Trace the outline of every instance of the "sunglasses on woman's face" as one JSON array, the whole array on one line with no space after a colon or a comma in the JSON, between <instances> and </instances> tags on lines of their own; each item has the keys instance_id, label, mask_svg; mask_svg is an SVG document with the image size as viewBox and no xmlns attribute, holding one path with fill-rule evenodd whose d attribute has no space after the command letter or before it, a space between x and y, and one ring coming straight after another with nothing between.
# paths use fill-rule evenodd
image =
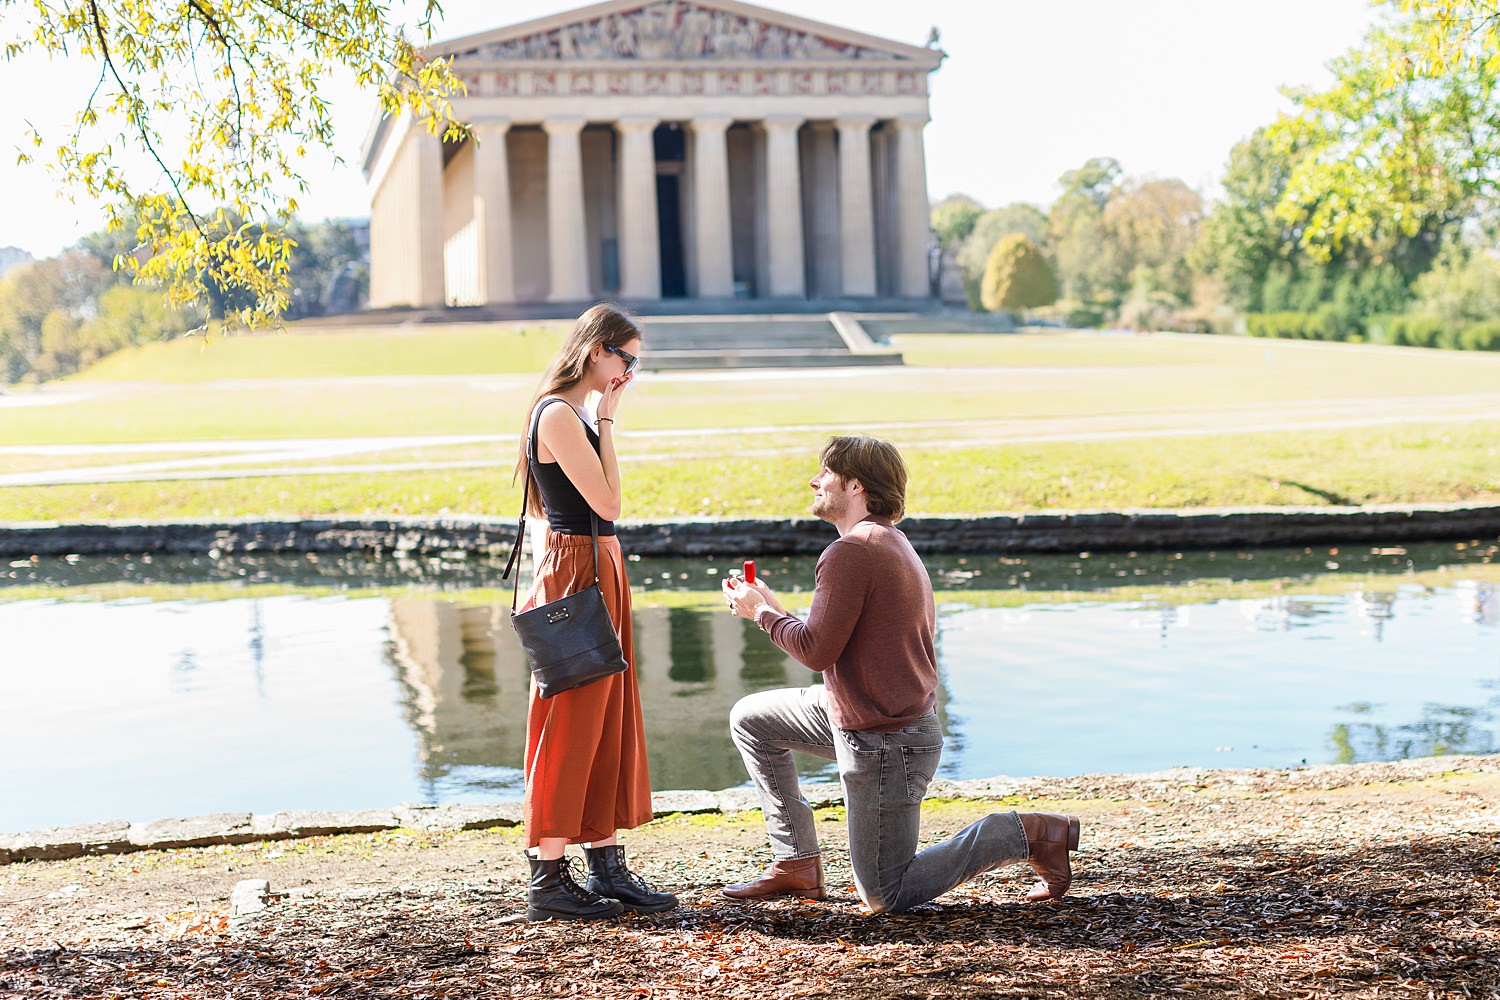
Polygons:
<instances>
[{"instance_id":1,"label":"sunglasses on woman's face","mask_svg":"<svg viewBox=\"0 0 1500 1000\"><path fill-rule=\"evenodd\" d=\"M609 352L618 356L625 362L625 374L628 375L633 373L639 365L640 359L636 356L619 348L609 344L604 344L604 349Z\"/></svg>"}]
</instances>

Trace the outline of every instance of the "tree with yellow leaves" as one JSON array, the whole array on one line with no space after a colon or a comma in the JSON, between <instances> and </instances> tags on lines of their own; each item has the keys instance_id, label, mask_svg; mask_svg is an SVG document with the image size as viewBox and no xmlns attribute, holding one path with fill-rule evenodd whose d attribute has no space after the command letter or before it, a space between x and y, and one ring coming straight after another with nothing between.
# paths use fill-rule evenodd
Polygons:
<instances>
[{"instance_id":1,"label":"tree with yellow leaves","mask_svg":"<svg viewBox=\"0 0 1500 1000\"><path fill-rule=\"evenodd\" d=\"M468 130L453 119L449 98L462 90L443 60L426 60L385 6L370 0L0 0L0 37L7 59L33 52L73 60L97 78L92 93L65 135L45 135L33 128L23 160L49 167L67 189L106 202L109 226L133 236L139 248L116 259L116 266L135 271L138 281L162 285L170 308L195 303L226 321L257 325L276 321L287 305L289 256L294 244L284 229L297 212L296 196L308 189L300 170L306 151L333 141L332 114L318 87L335 72L350 72L358 85L375 90L384 113L410 113L447 139L462 138ZM437 0L426 0L418 27L426 41L440 8ZM144 152L149 169L132 166L135 152Z\"/></svg>"}]
</instances>

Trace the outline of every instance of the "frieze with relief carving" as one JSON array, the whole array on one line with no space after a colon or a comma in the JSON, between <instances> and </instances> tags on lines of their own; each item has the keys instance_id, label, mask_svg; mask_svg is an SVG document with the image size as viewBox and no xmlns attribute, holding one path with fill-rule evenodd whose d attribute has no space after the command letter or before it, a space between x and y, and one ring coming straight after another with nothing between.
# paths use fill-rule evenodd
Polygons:
<instances>
[{"instance_id":1,"label":"frieze with relief carving","mask_svg":"<svg viewBox=\"0 0 1500 1000\"><path fill-rule=\"evenodd\" d=\"M594 61L632 60L655 61L693 60L878 61L889 63L901 61L895 53L820 37L813 33L680 0L657 0L631 12L615 14L526 36L492 43L456 56L511 61Z\"/></svg>"},{"instance_id":2,"label":"frieze with relief carving","mask_svg":"<svg viewBox=\"0 0 1500 1000\"><path fill-rule=\"evenodd\" d=\"M458 71L457 76L465 82L470 97L605 95L622 97L717 94L722 95L753 94L909 96L924 96L927 92L926 70L894 70L846 71L786 69L728 69L715 70L650 68L625 71L590 69L565 72L531 69Z\"/></svg>"}]
</instances>

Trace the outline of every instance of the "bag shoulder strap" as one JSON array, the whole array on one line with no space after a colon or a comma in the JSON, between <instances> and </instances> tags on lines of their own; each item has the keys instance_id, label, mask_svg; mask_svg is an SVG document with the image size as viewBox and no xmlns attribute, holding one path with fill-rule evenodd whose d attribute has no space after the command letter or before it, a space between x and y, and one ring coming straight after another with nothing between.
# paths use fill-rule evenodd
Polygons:
<instances>
[{"instance_id":1,"label":"bag shoulder strap","mask_svg":"<svg viewBox=\"0 0 1500 1000\"><path fill-rule=\"evenodd\" d=\"M572 405L560 397L548 396L540 400L534 409L525 441L525 450L527 462L523 498L515 541L501 577L502 581L508 579L517 562L525 536L526 515L529 505L529 495L532 483L532 466L536 459L536 442L541 414L544 408L554 402L564 402L584 424L587 433L587 423ZM590 507L592 543L595 573L595 586L599 584L599 566L598 517ZM513 588L512 615L516 612L520 574L517 570Z\"/></svg>"}]
</instances>

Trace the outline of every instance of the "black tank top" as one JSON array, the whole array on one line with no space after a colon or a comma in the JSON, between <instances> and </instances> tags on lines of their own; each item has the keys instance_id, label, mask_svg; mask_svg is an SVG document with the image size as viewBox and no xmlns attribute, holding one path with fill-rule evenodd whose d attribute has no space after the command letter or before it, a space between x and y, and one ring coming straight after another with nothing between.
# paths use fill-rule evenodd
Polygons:
<instances>
[{"instance_id":1,"label":"black tank top","mask_svg":"<svg viewBox=\"0 0 1500 1000\"><path fill-rule=\"evenodd\" d=\"M555 397L550 397L539 402L532 422L533 445L529 459L529 466L546 511L550 528L555 532L576 535L591 535L591 508L557 462L542 463L536 459L535 436L542 409L551 402L560 402L572 410L572 405ZM599 536L611 536L616 534L614 522L600 518L598 522ZM600 448L599 435L585 423L585 432L597 455Z\"/></svg>"}]
</instances>

